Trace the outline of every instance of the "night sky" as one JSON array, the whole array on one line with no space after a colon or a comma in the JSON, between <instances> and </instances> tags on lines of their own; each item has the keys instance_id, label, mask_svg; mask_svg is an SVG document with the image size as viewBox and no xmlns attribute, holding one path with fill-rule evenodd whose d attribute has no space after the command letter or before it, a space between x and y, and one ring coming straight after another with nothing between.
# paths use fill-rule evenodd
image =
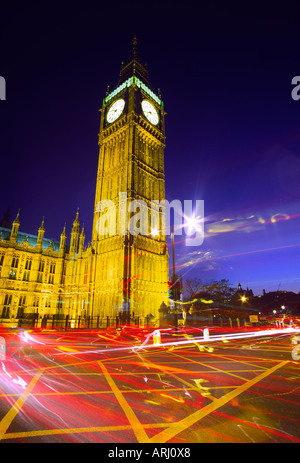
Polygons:
<instances>
[{"instance_id":1,"label":"night sky","mask_svg":"<svg viewBox=\"0 0 300 463\"><path fill-rule=\"evenodd\" d=\"M200 247L187 247L183 242L176 244L176 263L184 278L198 277L206 280L226 278L234 285L252 288L254 292L283 290L300 291L300 102L292 99L292 77L300 75L299 44L299 12L294 7L278 8L274 2L271 8L241 2L234 8L227 2L86 2L80 4L70 2L8 3L1 8L0 53L0 75L5 78L7 87L6 101L0 101L1 192L0 203L0 219L9 206L12 220L20 207L20 231L36 235L44 215L47 238L58 240L66 221L68 239L78 206L80 223L84 223L87 243L91 235L98 155L99 110L108 85L111 91L117 86L121 62L130 57L133 35L137 35L139 57L148 64L151 88L156 92L160 89L166 112L166 146L165 153L166 199L203 199L205 206L205 240Z\"/></svg>"}]
</instances>

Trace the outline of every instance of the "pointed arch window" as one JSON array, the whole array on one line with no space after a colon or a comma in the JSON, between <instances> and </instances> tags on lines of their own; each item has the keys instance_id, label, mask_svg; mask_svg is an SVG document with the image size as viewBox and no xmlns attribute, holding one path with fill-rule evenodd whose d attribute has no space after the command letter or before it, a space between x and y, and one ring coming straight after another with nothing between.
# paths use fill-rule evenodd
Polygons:
<instances>
[{"instance_id":1,"label":"pointed arch window","mask_svg":"<svg viewBox=\"0 0 300 463\"><path fill-rule=\"evenodd\" d=\"M50 265L49 276L48 282L49 284L53 284L54 282L55 267L55 263L51 263Z\"/></svg>"},{"instance_id":2,"label":"pointed arch window","mask_svg":"<svg viewBox=\"0 0 300 463\"><path fill-rule=\"evenodd\" d=\"M26 296L24 295L19 297L19 303L18 307L17 318L23 318L24 314L24 311L26 303Z\"/></svg>"},{"instance_id":3,"label":"pointed arch window","mask_svg":"<svg viewBox=\"0 0 300 463\"><path fill-rule=\"evenodd\" d=\"M14 256L12 259L11 265L11 269L9 275L9 279L15 280L16 279L17 271L19 263L19 258L18 256Z\"/></svg>"},{"instance_id":4,"label":"pointed arch window","mask_svg":"<svg viewBox=\"0 0 300 463\"><path fill-rule=\"evenodd\" d=\"M32 264L32 258L27 258L25 264L25 269L23 275L23 281L29 281L30 277L30 273Z\"/></svg>"},{"instance_id":5,"label":"pointed arch window","mask_svg":"<svg viewBox=\"0 0 300 463\"><path fill-rule=\"evenodd\" d=\"M44 261L40 261L39 264L39 266L37 278L37 282L42 283L43 281L43 275L45 262Z\"/></svg>"},{"instance_id":6,"label":"pointed arch window","mask_svg":"<svg viewBox=\"0 0 300 463\"><path fill-rule=\"evenodd\" d=\"M6 294L5 297L2 311L2 315L1 318L10 318L10 310L12 299L12 295Z\"/></svg>"}]
</instances>

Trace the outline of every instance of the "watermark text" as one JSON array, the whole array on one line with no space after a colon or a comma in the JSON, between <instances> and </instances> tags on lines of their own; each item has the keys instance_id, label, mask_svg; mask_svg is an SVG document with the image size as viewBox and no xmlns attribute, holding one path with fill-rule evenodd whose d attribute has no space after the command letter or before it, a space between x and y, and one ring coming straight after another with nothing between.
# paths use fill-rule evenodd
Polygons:
<instances>
[{"instance_id":1,"label":"watermark text","mask_svg":"<svg viewBox=\"0 0 300 463\"><path fill-rule=\"evenodd\" d=\"M127 235L128 233L134 236L139 235L150 236L154 237L159 235L163 236L170 235L173 229L174 235L186 235L185 242L187 246L198 246L202 244L204 239L204 200L184 200L183 203L179 200L174 200L170 202L167 200L152 200L147 202L141 199L137 199L129 201L126 192L120 192L117 204L111 200L102 200L97 203L96 210L100 214L96 224L97 233L101 236ZM171 209L173 212L173 220L174 224L171 228Z\"/></svg>"}]
</instances>

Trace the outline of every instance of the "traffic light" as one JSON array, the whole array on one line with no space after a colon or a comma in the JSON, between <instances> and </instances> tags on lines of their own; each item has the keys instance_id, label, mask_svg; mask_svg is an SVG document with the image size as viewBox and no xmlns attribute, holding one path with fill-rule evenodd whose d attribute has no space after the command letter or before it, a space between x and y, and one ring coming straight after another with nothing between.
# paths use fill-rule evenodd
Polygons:
<instances>
[{"instance_id":1,"label":"traffic light","mask_svg":"<svg viewBox=\"0 0 300 463\"><path fill-rule=\"evenodd\" d=\"M177 281L172 281L174 282L168 281L168 295L169 299L173 300L177 300L179 299L178 294L178 288Z\"/></svg>"},{"instance_id":2,"label":"traffic light","mask_svg":"<svg viewBox=\"0 0 300 463\"><path fill-rule=\"evenodd\" d=\"M171 292L171 287L172 283L170 281L166 282L168 283L168 298L171 299L172 299Z\"/></svg>"},{"instance_id":3,"label":"traffic light","mask_svg":"<svg viewBox=\"0 0 300 463\"><path fill-rule=\"evenodd\" d=\"M182 289L182 277L178 276L180 277L178 277L172 281L168 281L168 295L169 299L176 301L180 301L181 297Z\"/></svg>"}]
</instances>

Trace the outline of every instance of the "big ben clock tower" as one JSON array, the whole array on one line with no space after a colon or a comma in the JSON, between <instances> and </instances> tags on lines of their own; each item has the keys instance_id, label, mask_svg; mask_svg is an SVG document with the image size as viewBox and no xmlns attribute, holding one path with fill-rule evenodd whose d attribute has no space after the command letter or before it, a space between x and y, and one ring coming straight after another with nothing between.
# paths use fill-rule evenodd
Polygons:
<instances>
[{"instance_id":1,"label":"big ben clock tower","mask_svg":"<svg viewBox=\"0 0 300 463\"><path fill-rule=\"evenodd\" d=\"M146 317L151 314L154 318L158 318L158 310L163 302L168 304L168 286L169 274L166 241L164 208L160 204L165 198L164 157L165 138L164 111L161 97L152 91L149 84L147 68L143 65L137 55L136 38L134 38L132 55L128 62L122 65L117 87L104 98L102 107L99 137L99 159L97 176L92 241L93 255L92 271L93 289L93 314L101 316L116 316L125 317L129 315ZM130 225L135 222L134 231Z\"/></svg>"}]
</instances>

